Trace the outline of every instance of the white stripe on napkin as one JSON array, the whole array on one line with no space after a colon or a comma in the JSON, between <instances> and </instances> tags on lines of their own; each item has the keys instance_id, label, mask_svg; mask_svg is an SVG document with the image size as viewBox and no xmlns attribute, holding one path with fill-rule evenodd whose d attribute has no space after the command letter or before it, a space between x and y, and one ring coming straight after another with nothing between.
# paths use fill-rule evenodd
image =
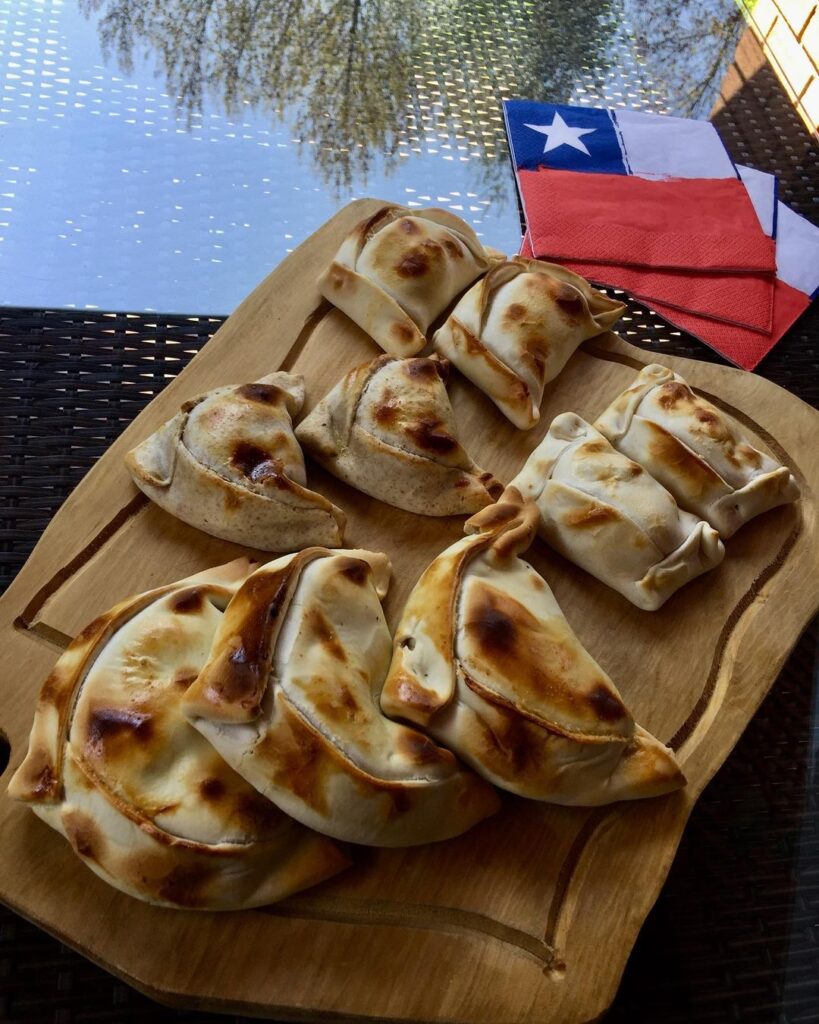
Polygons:
<instances>
[{"instance_id":1,"label":"white stripe on napkin","mask_svg":"<svg viewBox=\"0 0 819 1024\"><path fill-rule=\"evenodd\" d=\"M764 172L742 165L737 165L737 170L753 204L763 230L770 237L775 237L776 220L775 216L776 206L777 180L775 175Z\"/></svg>"},{"instance_id":2,"label":"white stripe on napkin","mask_svg":"<svg viewBox=\"0 0 819 1024\"><path fill-rule=\"evenodd\" d=\"M632 174L647 178L737 178L737 172L714 126L708 122L654 114L626 109L618 109L614 112L622 144Z\"/></svg>"}]
</instances>

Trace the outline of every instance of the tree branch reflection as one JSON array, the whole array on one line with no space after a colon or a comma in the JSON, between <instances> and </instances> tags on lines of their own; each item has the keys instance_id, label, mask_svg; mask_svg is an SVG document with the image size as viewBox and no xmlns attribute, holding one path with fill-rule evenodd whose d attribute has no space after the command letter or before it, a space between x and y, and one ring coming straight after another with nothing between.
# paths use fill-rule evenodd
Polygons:
<instances>
[{"instance_id":1,"label":"tree branch reflection","mask_svg":"<svg viewBox=\"0 0 819 1024\"><path fill-rule=\"evenodd\" d=\"M729 0L576 0L533 0L528 4L500 0L79 0L84 13L98 17L98 29L105 55L115 55L126 74L138 59L152 59L165 79L165 87L191 122L210 99L236 119L248 108L287 124L325 182L341 194L363 186L375 167L389 175L408 148L441 145L456 159L469 159L484 200L500 200L512 194L500 100L516 95L559 102L607 102L607 81L622 54L634 54L649 70L660 92L667 95L672 113L700 114L721 67L733 51L738 33L738 16Z\"/></svg>"},{"instance_id":2,"label":"tree branch reflection","mask_svg":"<svg viewBox=\"0 0 819 1024\"><path fill-rule=\"evenodd\" d=\"M366 178L377 154L389 164L396 159L398 143L418 105L413 83L422 24L434 7L420 0L169 0L79 0L85 14L99 14L98 29L104 53L116 56L125 73L132 72L135 60L153 56L166 79L166 90L189 119L202 111L206 97L220 104L229 116L240 116L243 106L282 118L287 113L290 126L303 145L310 145L323 178L339 189L349 189L354 179Z\"/></svg>"}]
</instances>

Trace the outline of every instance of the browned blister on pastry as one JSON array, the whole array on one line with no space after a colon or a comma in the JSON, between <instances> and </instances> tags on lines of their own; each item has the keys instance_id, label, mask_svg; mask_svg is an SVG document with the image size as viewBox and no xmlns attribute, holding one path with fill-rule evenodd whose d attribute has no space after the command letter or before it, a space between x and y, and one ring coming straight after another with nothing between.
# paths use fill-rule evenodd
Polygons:
<instances>
[{"instance_id":1,"label":"browned blister on pastry","mask_svg":"<svg viewBox=\"0 0 819 1024\"><path fill-rule=\"evenodd\" d=\"M735 421L711 402L695 394L680 375L658 363L643 367L635 382L614 400L594 424L616 448L644 467L673 494L680 506L708 521L725 538L729 538L750 519L772 508L797 500L800 490L792 471L753 446Z\"/></svg>"},{"instance_id":2,"label":"browned blister on pastry","mask_svg":"<svg viewBox=\"0 0 819 1024\"><path fill-rule=\"evenodd\" d=\"M9 785L9 795L24 802L68 840L76 854L99 876L120 890L152 903L195 909L235 909L268 904L324 879L346 866L346 857L329 841L291 820L231 769L199 733L189 725L180 707L185 693L201 670L228 602L251 568L244 559L126 600L87 626L61 657L40 692L28 752Z\"/></svg>"},{"instance_id":3,"label":"browned blister on pastry","mask_svg":"<svg viewBox=\"0 0 819 1024\"><path fill-rule=\"evenodd\" d=\"M457 429L445 385L449 364L438 357L402 359L384 355L350 372L296 428L296 436L308 452L330 472L363 492L407 511L434 516L470 514L491 503L503 487L490 473L476 466L458 439Z\"/></svg>"},{"instance_id":4,"label":"browned blister on pastry","mask_svg":"<svg viewBox=\"0 0 819 1024\"><path fill-rule=\"evenodd\" d=\"M545 385L559 374L580 343L612 328L626 307L592 288L586 280L563 267L536 260L516 258L497 264L465 294L434 337L434 346L495 403L504 415L519 429L528 429L538 422Z\"/></svg>"},{"instance_id":5,"label":"browned blister on pastry","mask_svg":"<svg viewBox=\"0 0 819 1024\"><path fill-rule=\"evenodd\" d=\"M381 696L381 707L389 716L412 722L454 751L488 781L519 795L562 804L593 805L665 794L685 784L673 752L636 724L611 680L584 648L566 620L545 580L518 555L532 542L538 520L538 509L510 486L499 503L480 512L466 526L477 532L447 549L427 568L410 596L396 632L392 662Z\"/></svg>"},{"instance_id":6,"label":"browned blister on pastry","mask_svg":"<svg viewBox=\"0 0 819 1024\"><path fill-rule=\"evenodd\" d=\"M334 552L315 547L261 566L237 592L217 633L208 663L185 697L185 711L192 723L251 785L299 821L336 838L369 845L404 846L445 839L463 832L498 808L493 789L458 762L452 754L419 731L386 719L378 708L378 695L390 660L391 638L380 603L388 587L390 567L385 555L357 550Z\"/></svg>"},{"instance_id":7,"label":"browned blister on pastry","mask_svg":"<svg viewBox=\"0 0 819 1024\"><path fill-rule=\"evenodd\" d=\"M345 521L344 513L321 495L307 488L304 461L290 418L298 413L304 401L303 377L279 371L247 385L221 387L186 402L181 411L126 456L126 464L136 485L162 508L191 525L220 538L262 550L287 551L314 544L336 546L341 543Z\"/></svg>"},{"instance_id":8,"label":"browned blister on pastry","mask_svg":"<svg viewBox=\"0 0 819 1024\"><path fill-rule=\"evenodd\" d=\"M489 267L492 258L484 249L472 228L462 219L442 209L410 209L398 206L384 206L372 216L359 223L344 240L329 268L318 278L320 292L376 341L385 351L402 356L414 355L424 347L427 328L464 289Z\"/></svg>"}]
</instances>

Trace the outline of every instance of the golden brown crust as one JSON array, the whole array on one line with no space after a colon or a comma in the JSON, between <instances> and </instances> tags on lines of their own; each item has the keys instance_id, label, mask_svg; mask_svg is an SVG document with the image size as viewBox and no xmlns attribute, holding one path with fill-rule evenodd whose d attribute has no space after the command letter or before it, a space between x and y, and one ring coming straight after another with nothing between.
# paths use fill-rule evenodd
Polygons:
<instances>
[{"instance_id":1,"label":"golden brown crust","mask_svg":"<svg viewBox=\"0 0 819 1024\"><path fill-rule=\"evenodd\" d=\"M303 458L292 428L291 415L301 408L304 392L301 376L279 372L245 385L218 388L186 402L178 414L126 455L126 464L136 485L162 508L186 522L223 539L265 550L290 550L312 544L335 546L341 543L345 521L344 513L321 495L307 488Z\"/></svg>"},{"instance_id":2,"label":"golden brown crust","mask_svg":"<svg viewBox=\"0 0 819 1024\"><path fill-rule=\"evenodd\" d=\"M246 558L125 601L95 621L70 645L41 690L28 755L10 783L9 794L23 801L66 838L78 856L105 881L138 898L164 905L206 909L229 909L271 902L335 873L347 864L344 857L331 843L300 828L241 779L186 722L179 707L186 688L201 668L201 661L224 608L251 567Z\"/></svg>"},{"instance_id":3,"label":"golden brown crust","mask_svg":"<svg viewBox=\"0 0 819 1024\"><path fill-rule=\"evenodd\" d=\"M582 278L560 266L517 257L497 264L463 296L443 326L435 333L434 344L521 429L528 429L537 422L545 384L557 376L581 342L611 328L626 307L595 290Z\"/></svg>"},{"instance_id":4,"label":"golden brown crust","mask_svg":"<svg viewBox=\"0 0 819 1024\"><path fill-rule=\"evenodd\" d=\"M490 266L490 260L474 232L464 221L446 211L435 209L409 209L397 206L385 206L356 226L345 239L329 268L320 277L318 283L321 293L370 335L385 351L401 356L415 355L425 344L425 333L430 324L457 295Z\"/></svg>"},{"instance_id":5,"label":"golden brown crust","mask_svg":"<svg viewBox=\"0 0 819 1024\"><path fill-rule=\"evenodd\" d=\"M682 507L702 517L726 539L753 517L771 508L794 501L799 497L799 488L792 473L769 456L755 448L743 434L741 428L716 406L696 394L678 374L657 363L643 368L633 384L614 399L598 420L596 426L619 450L641 464L671 492Z\"/></svg>"},{"instance_id":6,"label":"golden brown crust","mask_svg":"<svg viewBox=\"0 0 819 1024\"><path fill-rule=\"evenodd\" d=\"M603 435L575 414L565 413L555 418L540 446L534 450L513 483L535 501L539 515L539 531L552 547L644 610L656 610L684 584L723 561L724 548L716 531L701 519L680 509L670 493L638 464L613 448ZM691 473L708 472L692 455Z\"/></svg>"},{"instance_id":7,"label":"golden brown crust","mask_svg":"<svg viewBox=\"0 0 819 1024\"><path fill-rule=\"evenodd\" d=\"M502 486L491 474L477 467L460 443L445 385L448 363L436 357L399 360L387 354L351 371L296 428L296 437L327 470L358 489L392 505L418 514L441 515L469 514L489 504L502 490Z\"/></svg>"},{"instance_id":8,"label":"golden brown crust","mask_svg":"<svg viewBox=\"0 0 819 1024\"><path fill-rule=\"evenodd\" d=\"M537 515L535 505L510 486L499 503L477 514L466 526L475 533L444 551L426 570L410 596L396 632L392 662L380 697L383 710L392 717L413 721L450 748L487 780L520 795L561 803L591 805L662 794L685 783L672 752L635 725L613 683L580 644L559 609L545 581L517 556L532 541Z\"/></svg>"},{"instance_id":9,"label":"golden brown crust","mask_svg":"<svg viewBox=\"0 0 819 1024\"><path fill-rule=\"evenodd\" d=\"M511 484L502 493L496 503L472 516L465 525L466 534L478 533L486 535L489 541L489 545L498 558L503 559L510 558L526 551L534 539L539 519L537 508L533 501L524 499L520 491Z\"/></svg>"},{"instance_id":10,"label":"golden brown crust","mask_svg":"<svg viewBox=\"0 0 819 1024\"><path fill-rule=\"evenodd\" d=\"M316 547L304 550L289 558L274 571L253 573L237 593L225 612L218 635L207 664L186 692L184 699L185 713L190 716L202 716L213 722L251 722L258 716L269 681L270 660L302 569L309 561L327 554L326 549Z\"/></svg>"},{"instance_id":11,"label":"golden brown crust","mask_svg":"<svg viewBox=\"0 0 819 1024\"><path fill-rule=\"evenodd\" d=\"M580 656L577 640L562 621L540 619L509 593L483 580L475 580L462 598L460 629L472 653L464 670L466 684L485 700L515 711L521 716L550 731L584 740L614 739L630 731L630 720L622 701L608 678L591 659ZM481 669L482 682L476 678L476 667Z\"/></svg>"},{"instance_id":12,"label":"golden brown crust","mask_svg":"<svg viewBox=\"0 0 819 1024\"><path fill-rule=\"evenodd\" d=\"M185 701L191 721L231 765L258 790L299 821L334 837L365 844L396 846L435 841L459 834L496 809L497 801L490 787L459 765L451 754L420 733L384 718L375 700L389 662L390 637L380 605L389 569L385 556L364 551L334 552L313 550L304 559L294 555L258 569L236 596L213 645L211 660ZM237 677L230 659L241 648L242 676ZM218 688L219 700L207 700L209 693ZM287 587L287 600L278 598L282 585ZM247 687L244 672L253 683Z\"/></svg>"}]
</instances>

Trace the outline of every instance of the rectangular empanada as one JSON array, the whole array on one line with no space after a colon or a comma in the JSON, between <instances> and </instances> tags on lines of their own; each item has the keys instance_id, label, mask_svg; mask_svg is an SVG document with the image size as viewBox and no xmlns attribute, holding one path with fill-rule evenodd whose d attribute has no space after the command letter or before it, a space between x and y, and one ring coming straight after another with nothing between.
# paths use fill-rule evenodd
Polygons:
<instances>
[{"instance_id":1,"label":"rectangular empanada","mask_svg":"<svg viewBox=\"0 0 819 1024\"><path fill-rule=\"evenodd\" d=\"M554 549L645 610L657 610L680 586L723 561L724 548L717 531L697 517L679 508L672 495L640 465L615 450L601 433L572 412L555 417L542 443L533 451L523 469L511 483L526 498L535 499L540 515L539 532Z\"/></svg>"},{"instance_id":2,"label":"rectangular empanada","mask_svg":"<svg viewBox=\"0 0 819 1024\"><path fill-rule=\"evenodd\" d=\"M695 394L683 378L667 367L653 363L643 368L634 383L617 397L594 424L618 450L643 466L673 494L680 506L708 521L726 540L752 518L774 507L795 501L799 495L798 485L791 471L751 445L736 424L716 406Z\"/></svg>"}]
</instances>

